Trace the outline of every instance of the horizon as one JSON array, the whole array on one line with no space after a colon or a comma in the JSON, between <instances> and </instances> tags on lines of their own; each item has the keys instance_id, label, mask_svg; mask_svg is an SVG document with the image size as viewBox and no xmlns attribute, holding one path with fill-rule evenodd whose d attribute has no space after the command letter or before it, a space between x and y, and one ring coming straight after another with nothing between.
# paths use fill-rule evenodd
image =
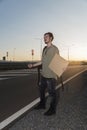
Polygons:
<instances>
[{"instance_id":1,"label":"horizon","mask_svg":"<svg viewBox=\"0 0 87 130\"><path fill-rule=\"evenodd\" d=\"M0 23L0 47L1 45L0 52L0 59L1 61L4 56L8 55L7 58L8 61L19 61L40 60L41 58L41 53L42 49L45 45L43 41L43 37L44 33L51 31L54 35L54 39L53 44L57 46L60 52L60 55L67 60L82 61L87 61L87 35L86 37L87 31L87 13L86 15L87 9L87 1L83 0L65 0L60 0L62 1L56 0L48 0L43 1L37 0L38 1L22 0L14 0L16 1L8 0L1 0L0 3L0 14L1 18ZM32 48L34 51L34 55L32 58Z\"/></svg>"}]
</instances>

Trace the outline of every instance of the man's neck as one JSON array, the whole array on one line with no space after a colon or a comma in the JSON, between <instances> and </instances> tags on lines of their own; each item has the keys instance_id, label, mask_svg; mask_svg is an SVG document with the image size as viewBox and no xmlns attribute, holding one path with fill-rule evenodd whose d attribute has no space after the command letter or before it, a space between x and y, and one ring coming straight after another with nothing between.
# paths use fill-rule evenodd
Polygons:
<instances>
[{"instance_id":1,"label":"man's neck","mask_svg":"<svg viewBox=\"0 0 87 130\"><path fill-rule=\"evenodd\" d=\"M53 44L50 42L48 44L47 42L47 47L49 47Z\"/></svg>"}]
</instances>

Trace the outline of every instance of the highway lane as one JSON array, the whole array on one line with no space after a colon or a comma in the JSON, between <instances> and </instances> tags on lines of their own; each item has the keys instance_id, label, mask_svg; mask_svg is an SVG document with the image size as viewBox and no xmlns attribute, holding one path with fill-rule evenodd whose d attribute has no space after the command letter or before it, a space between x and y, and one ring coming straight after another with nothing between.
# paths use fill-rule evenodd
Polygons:
<instances>
[{"instance_id":1,"label":"highway lane","mask_svg":"<svg viewBox=\"0 0 87 130\"><path fill-rule=\"evenodd\" d=\"M31 74L35 73L33 74L37 73L37 69L29 70L31 69L25 69L21 70L9 70L0 72L0 80L5 80L7 77L7 79L12 78L19 76L25 76Z\"/></svg>"},{"instance_id":2,"label":"highway lane","mask_svg":"<svg viewBox=\"0 0 87 130\"><path fill-rule=\"evenodd\" d=\"M21 119L15 121L14 123L9 126L8 125L9 130L43 130L87 130L87 70L65 84L65 91L62 92L61 90L60 95L60 99L59 103L57 107L57 111L56 115L54 115L50 117L46 117L43 115L45 111L48 109L49 105L49 99L47 100L46 109L46 110L42 110L36 111L37 110L28 111L26 115L25 113L24 116L20 118Z\"/></svg>"},{"instance_id":3,"label":"highway lane","mask_svg":"<svg viewBox=\"0 0 87 130\"><path fill-rule=\"evenodd\" d=\"M25 76L21 75L23 76L16 76L13 78L10 77L10 78L3 80L0 81L0 122L1 122L25 106L37 98L39 94L38 91L38 86L36 85L37 83L37 74L31 73L33 74L28 74ZM83 70L87 69L87 66L79 66L77 67L69 67L65 73L64 72L63 77L64 81L66 80L77 73Z\"/></svg>"},{"instance_id":4,"label":"highway lane","mask_svg":"<svg viewBox=\"0 0 87 130\"><path fill-rule=\"evenodd\" d=\"M22 70L13 70L1 71L0 74L0 80L3 80L12 78L20 76L25 76L37 73L37 69L24 69ZM84 65L77 65L75 66L69 66L67 70L66 70L67 72L68 73L72 75L73 74L75 73L73 72L79 72L77 71L82 70L86 68L87 66L87 65L82 66ZM69 71L68 70L72 69L76 71L72 71L72 73ZM63 75L63 77L67 78L67 77ZM66 71L64 74L66 75ZM67 74L67 75L68 75L69 74Z\"/></svg>"}]
</instances>

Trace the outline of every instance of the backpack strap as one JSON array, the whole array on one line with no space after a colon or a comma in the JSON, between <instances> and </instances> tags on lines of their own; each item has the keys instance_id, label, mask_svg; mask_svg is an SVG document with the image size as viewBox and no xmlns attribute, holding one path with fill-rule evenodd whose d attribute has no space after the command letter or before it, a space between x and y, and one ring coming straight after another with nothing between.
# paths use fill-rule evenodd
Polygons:
<instances>
[{"instance_id":1,"label":"backpack strap","mask_svg":"<svg viewBox=\"0 0 87 130\"><path fill-rule=\"evenodd\" d=\"M46 45L43 50L43 53L47 47Z\"/></svg>"},{"instance_id":2,"label":"backpack strap","mask_svg":"<svg viewBox=\"0 0 87 130\"><path fill-rule=\"evenodd\" d=\"M62 91L64 91L64 86L63 81L63 77L61 75L60 79L62 87Z\"/></svg>"},{"instance_id":3,"label":"backpack strap","mask_svg":"<svg viewBox=\"0 0 87 130\"><path fill-rule=\"evenodd\" d=\"M61 83L62 91L64 91L64 87L62 75L60 78L57 76L57 84L58 86L59 82Z\"/></svg>"}]
</instances>

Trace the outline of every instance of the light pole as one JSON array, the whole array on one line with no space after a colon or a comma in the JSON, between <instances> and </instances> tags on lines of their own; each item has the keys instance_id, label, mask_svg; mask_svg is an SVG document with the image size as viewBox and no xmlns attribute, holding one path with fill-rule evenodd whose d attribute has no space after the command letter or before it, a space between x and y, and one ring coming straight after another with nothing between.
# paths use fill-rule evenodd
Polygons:
<instances>
[{"instance_id":1,"label":"light pole","mask_svg":"<svg viewBox=\"0 0 87 130\"><path fill-rule=\"evenodd\" d=\"M66 48L67 46L67 58L69 62L70 58L70 48L75 45L73 44L69 45L65 45L64 42L65 41L61 42Z\"/></svg>"},{"instance_id":2,"label":"light pole","mask_svg":"<svg viewBox=\"0 0 87 130\"><path fill-rule=\"evenodd\" d=\"M42 38L35 38L35 39L40 41L40 57L42 57Z\"/></svg>"},{"instance_id":3,"label":"light pole","mask_svg":"<svg viewBox=\"0 0 87 130\"><path fill-rule=\"evenodd\" d=\"M32 58L32 62L33 64L33 59L34 53L34 49L31 50Z\"/></svg>"},{"instance_id":4,"label":"light pole","mask_svg":"<svg viewBox=\"0 0 87 130\"><path fill-rule=\"evenodd\" d=\"M74 47L74 44L70 44L72 45L68 46L68 62L70 59L70 49L73 45Z\"/></svg>"},{"instance_id":5,"label":"light pole","mask_svg":"<svg viewBox=\"0 0 87 130\"><path fill-rule=\"evenodd\" d=\"M8 59L8 50L6 53L7 61Z\"/></svg>"},{"instance_id":6,"label":"light pole","mask_svg":"<svg viewBox=\"0 0 87 130\"><path fill-rule=\"evenodd\" d=\"M15 61L15 52L16 48L14 48L13 51L13 61Z\"/></svg>"}]
</instances>

